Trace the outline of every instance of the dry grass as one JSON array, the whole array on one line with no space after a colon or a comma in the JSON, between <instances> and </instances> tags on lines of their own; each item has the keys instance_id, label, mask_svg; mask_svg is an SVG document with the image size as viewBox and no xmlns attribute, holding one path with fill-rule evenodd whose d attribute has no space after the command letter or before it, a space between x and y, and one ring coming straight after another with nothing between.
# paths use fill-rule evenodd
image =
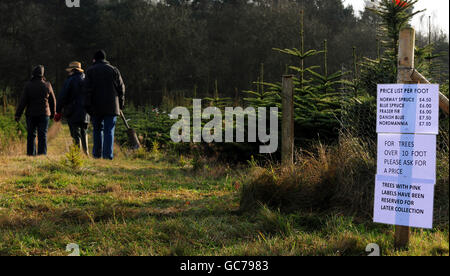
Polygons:
<instances>
[{"instance_id":1,"label":"dry grass","mask_svg":"<svg viewBox=\"0 0 450 276\"><path fill-rule=\"evenodd\" d=\"M3 138L1 142L0 155L1 156L17 156L26 151L26 144L24 144L23 140L18 139L9 137L7 138Z\"/></svg>"},{"instance_id":2,"label":"dry grass","mask_svg":"<svg viewBox=\"0 0 450 276\"><path fill-rule=\"evenodd\" d=\"M268 168L255 167L252 172L249 183L243 189L241 203L241 210L250 210L258 207L258 202L266 204L272 208L279 208L283 211L288 212L303 209L325 210L330 208L343 207L348 211L370 210L376 163L373 158L368 155L364 145L354 139L346 138L341 140L338 146L332 147L317 144L314 152L301 152L297 154L295 166L289 167L278 167Z\"/></svg>"},{"instance_id":3,"label":"dry grass","mask_svg":"<svg viewBox=\"0 0 450 276\"><path fill-rule=\"evenodd\" d=\"M337 168L336 148L320 146L312 153L303 152L298 157L297 165L291 169L236 168L205 162L194 171L191 159L183 160L168 158L163 154L156 160L152 158L141 159L126 153L122 157L119 150L118 157L113 161L84 158L83 169L75 170L61 163L72 142L65 126L49 143L49 156L32 158L21 155L10 157L0 157L0 255L67 255L65 248L68 243L78 243L82 255L218 255L222 256L259 255L366 255L365 245L375 242L381 245L384 255L448 255L448 229L440 228L433 231L413 231L411 252L396 252L392 246L392 227L376 225L334 212L319 213L302 210L286 214L275 207L300 202L297 206L317 206L313 199L329 200L322 192L323 188L320 184L343 177ZM257 213L239 213L240 187L250 176L267 184L268 192L263 193L255 187L256 191L267 197L273 206L256 205ZM352 162L343 160L342 164L350 168ZM336 193L338 199L349 195ZM343 156L351 160L348 150Z\"/></svg>"},{"instance_id":4,"label":"dry grass","mask_svg":"<svg viewBox=\"0 0 450 276\"><path fill-rule=\"evenodd\" d=\"M351 137L343 137L337 146L325 146L319 143L313 152L300 152L297 156L295 166L288 168L275 166L271 168L254 167L242 190L240 206L241 211L258 210L262 203L273 209L279 209L283 212L289 213L301 210L327 211L331 210L365 219L369 221L372 217L374 188L376 169L376 157L368 154L374 150L368 150L369 145L363 143L359 140ZM448 148L440 151L438 161L438 181L436 187L435 214L435 225L448 226L449 195L448 162Z\"/></svg>"},{"instance_id":5,"label":"dry grass","mask_svg":"<svg viewBox=\"0 0 450 276\"><path fill-rule=\"evenodd\" d=\"M435 188L435 204L434 219L436 224L441 225L449 225L449 143L448 124L447 126L447 130L441 129L439 138L440 144L438 148L437 157L437 182Z\"/></svg>"}]
</instances>

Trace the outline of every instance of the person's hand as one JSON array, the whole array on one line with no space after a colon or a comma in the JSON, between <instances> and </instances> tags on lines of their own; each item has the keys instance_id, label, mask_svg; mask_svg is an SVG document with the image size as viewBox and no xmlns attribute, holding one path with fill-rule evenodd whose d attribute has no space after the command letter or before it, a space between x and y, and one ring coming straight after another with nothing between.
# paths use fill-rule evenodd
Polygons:
<instances>
[{"instance_id":1,"label":"person's hand","mask_svg":"<svg viewBox=\"0 0 450 276\"><path fill-rule=\"evenodd\" d=\"M54 121L57 122L61 121L62 117L62 114L60 113L56 113L54 117Z\"/></svg>"}]
</instances>

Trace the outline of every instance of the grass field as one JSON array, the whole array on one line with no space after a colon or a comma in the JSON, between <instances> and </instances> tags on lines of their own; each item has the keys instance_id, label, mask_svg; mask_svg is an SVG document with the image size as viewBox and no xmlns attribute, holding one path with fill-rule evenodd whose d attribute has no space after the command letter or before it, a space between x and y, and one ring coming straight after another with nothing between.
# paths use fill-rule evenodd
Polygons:
<instances>
[{"instance_id":1,"label":"grass field","mask_svg":"<svg viewBox=\"0 0 450 276\"><path fill-rule=\"evenodd\" d=\"M240 190L245 183L248 169L242 168L237 170L221 165L210 165L199 171L194 171L186 160L154 155L143 158L118 150L117 157L114 161L86 159L80 168L74 168L64 163L71 144L67 128L54 125L51 130L48 157L29 158L23 155L23 146L7 156L0 156L0 255L67 255L66 244L78 243L82 255L265 255L367 255L365 248L370 243L378 243L384 255L449 255L449 236L448 227L431 231L413 230L410 249L406 251L396 251L393 247L393 227L375 224L334 213L297 213L287 215L262 207L257 214L239 214Z\"/></svg>"}]
</instances>

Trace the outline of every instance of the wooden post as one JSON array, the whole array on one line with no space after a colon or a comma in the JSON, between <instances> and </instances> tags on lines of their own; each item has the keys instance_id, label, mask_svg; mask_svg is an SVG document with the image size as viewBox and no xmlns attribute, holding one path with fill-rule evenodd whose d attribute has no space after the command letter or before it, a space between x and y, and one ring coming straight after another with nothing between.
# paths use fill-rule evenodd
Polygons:
<instances>
[{"instance_id":1,"label":"wooden post","mask_svg":"<svg viewBox=\"0 0 450 276\"><path fill-rule=\"evenodd\" d=\"M400 31L399 42L398 67L397 83L402 84L408 84L415 83L411 78L410 72L414 67L414 61L415 39L415 32L413 28L405 28ZM408 248L409 244L410 234L410 228L403 226L395 226L395 248L399 249L403 249Z\"/></svg>"},{"instance_id":2,"label":"wooden post","mask_svg":"<svg viewBox=\"0 0 450 276\"><path fill-rule=\"evenodd\" d=\"M282 162L283 166L289 166L293 165L294 161L294 104L293 94L294 90L293 81L293 75L284 75L282 81L282 115L283 113L282 122Z\"/></svg>"},{"instance_id":3,"label":"wooden post","mask_svg":"<svg viewBox=\"0 0 450 276\"><path fill-rule=\"evenodd\" d=\"M411 78L410 72L414 67L414 60L415 38L415 33L414 29L410 28L405 28L400 31L399 40L398 66L397 84L398 83L402 84L407 83L415 83Z\"/></svg>"}]
</instances>

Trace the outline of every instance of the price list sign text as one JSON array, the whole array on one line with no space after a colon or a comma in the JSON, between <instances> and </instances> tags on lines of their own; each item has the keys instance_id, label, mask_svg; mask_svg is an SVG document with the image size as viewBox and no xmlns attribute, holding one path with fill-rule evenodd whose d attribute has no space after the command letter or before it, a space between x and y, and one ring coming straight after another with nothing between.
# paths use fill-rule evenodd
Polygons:
<instances>
[{"instance_id":1,"label":"price list sign text","mask_svg":"<svg viewBox=\"0 0 450 276\"><path fill-rule=\"evenodd\" d=\"M378 86L377 111L377 133L399 133L422 134L438 134L439 106L439 85L419 84L382 84Z\"/></svg>"},{"instance_id":2,"label":"price list sign text","mask_svg":"<svg viewBox=\"0 0 450 276\"><path fill-rule=\"evenodd\" d=\"M374 222L394 225L432 229L433 221L433 211L434 191L436 180L436 136L439 130L439 85L427 84L380 84L377 90L377 130L378 136L377 173L375 186L374 215Z\"/></svg>"}]
</instances>

